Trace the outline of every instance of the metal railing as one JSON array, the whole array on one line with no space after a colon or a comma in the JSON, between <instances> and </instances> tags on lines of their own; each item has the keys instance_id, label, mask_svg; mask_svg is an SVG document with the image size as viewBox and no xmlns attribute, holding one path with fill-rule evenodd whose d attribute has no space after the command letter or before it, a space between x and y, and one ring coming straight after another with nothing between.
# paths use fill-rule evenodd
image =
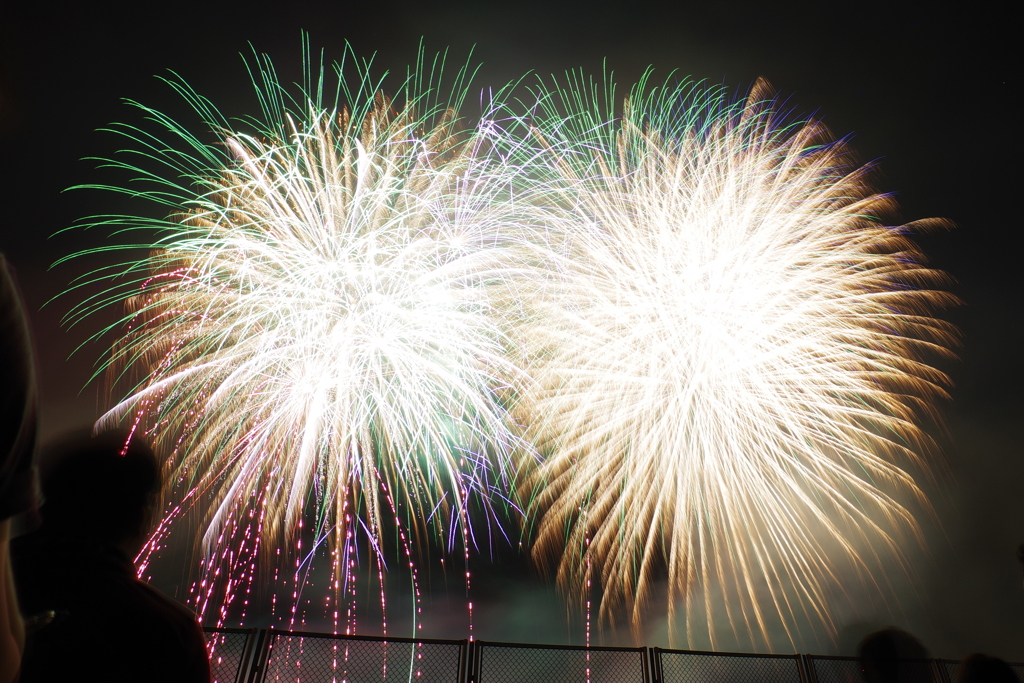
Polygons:
<instances>
[{"instance_id":1,"label":"metal railing","mask_svg":"<svg viewBox=\"0 0 1024 683\"><path fill-rule=\"evenodd\" d=\"M766 655L645 648L564 646L478 641L347 636L272 629L206 628L214 683L479 683L864 683L858 658L811 655ZM959 661L930 659L892 662L904 680L931 683L955 683ZM1024 682L1024 663L1009 664Z\"/></svg>"}]
</instances>

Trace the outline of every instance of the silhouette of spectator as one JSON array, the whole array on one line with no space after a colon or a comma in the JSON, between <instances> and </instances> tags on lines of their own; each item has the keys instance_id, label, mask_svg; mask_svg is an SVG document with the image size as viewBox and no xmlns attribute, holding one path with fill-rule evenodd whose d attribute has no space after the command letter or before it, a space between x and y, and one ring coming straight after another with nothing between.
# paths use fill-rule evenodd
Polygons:
<instances>
[{"instance_id":1,"label":"silhouette of spectator","mask_svg":"<svg viewBox=\"0 0 1024 683\"><path fill-rule=\"evenodd\" d=\"M961 662L958 668L957 683L1020 683L1020 679L1009 665L1004 660L979 653L966 656Z\"/></svg>"},{"instance_id":2,"label":"silhouette of spectator","mask_svg":"<svg viewBox=\"0 0 1024 683\"><path fill-rule=\"evenodd\" d=\"M38 503L38 490L33 462L36 423L35 412L35 386L29 334L19 295L4 258L0 254L0 365L5 379L0 384L0 683L12 682L17 674L24 645L24 626L18 606L10 563L9 547L14 517L33 511Z\"/></svg>"},{"instance_id":3,"label":"silhouette of spectator","mask_svg":"<svg viewBox=\"0 0 1024 683\"><path fill-rule=\"evenodd\" d=\"M924 646L910 633L894 627L890 627L867 635L858 645L858 654L864 679L869 683L933 683L934 679L932 664L929 660L930 656Z\"/></svg>"},{"instance_id":4,"label":"silhouette of spectator","mask_svg":"<svg viewBox=\"0 0 1024 683\"><path fill-rule=\"evenodd\" d=\"M45 610L57 610L58 617L30 637L25 653L21 683L72 680L101 680L106 682L209 683L210 671L203 633L190 611L137 578L132 560L148 536L160 483L160 469L153 451L139 439L115 432L92 437L81 435L44 454L42 527L16 541L12 550L19 594L26 615Z\"/></svg>"}]
</instances>

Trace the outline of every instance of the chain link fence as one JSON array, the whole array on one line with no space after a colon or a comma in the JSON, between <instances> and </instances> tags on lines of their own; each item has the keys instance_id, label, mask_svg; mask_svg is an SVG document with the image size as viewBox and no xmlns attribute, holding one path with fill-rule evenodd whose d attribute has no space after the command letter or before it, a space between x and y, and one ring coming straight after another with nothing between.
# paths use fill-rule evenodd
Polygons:
<instances>
[{"instance_id":1,"label":"chain link fence","mask_svg":"<svg viewBox=\"0 0 1024 683\"><path fill-rule=\"evenodd\" d=\"M212 683L245 683L248 666L257 633L256 629L205 628L207 649L210 657Z\"/></svg>"},{"instance_id":2,"label":"chain link fence","mask_svg":"<svg viewBox=\"0 0 1024 683\"><path fill-rule=\"evenodd\" d=\"M310 633L282 632L270 630L255 683L388 683L392 682L463 683L467 643L463 641L420 640L397 638L349 637Z\"/></svg>"},{"instance_id":3,"label":"chain link fence","mask_svg":"<svg viewBox=\"0 0 1024 683\"><path fill-rule=\"evenodd\" d=\"M862 683L866 680L859 660L854 657L833 657L809 655L805 656L812 683ZM928 659L919 660L896 660L877 663L883 670L879 673L887 680L905 681L909 683L947 683L942 667L936 660ZM954 676L948 681L955 681L955 669Z\"/></svg>"},{"instance_id":4,"label":"chain link fence","mask_svg":"<svg viewBox=\"0 0 1024 683\"><path fill-rule=\"evenodd\" d=\"M936 663L939 669L945 677L944 679L944 683L956 683L958 679L957 674L960 662L956 660L944 660L936 660ZM1018 671L1018 679L1022 676ZM1022 665L1022 669L1024 669L1024 665Z\"/></svg>"},{"instance_id":5,"label":"chain link fence","mask_svg":"<svg viewBox=\"0 0 1024 683\"><path fill-rule=\"evenodd\" d=\"M943 683L957 683L958 679L958 672L960 664L958 660L939 659L935 661L938 668L944 677ZM1013 670L1019 680L1024 683L1024 663L1009 663L1010 668Z\"/></svg>"},{"instance_id":6,"label":"chain link fence","mask_svg":"<svg viewBox=\"0 0 1024 683\"><path fill-rule=\"evenodd\" d=\"M766 683L802 683L804 679L802 675L799 655L764 655L673 650L654 648L653 653L658 682L663 683Z\"/></svg>"},{"instance_id":7,"label":"chain link fence","mask_svg":"<svg viewBox=\"0 0 1024 683\"><path fill-rule=\"evenodd\" d=\"M858 658L852 657L811 656L804 657L810 680L814 683L865 683Z\"/></svg>"},{"instance_id":8,"label":"chain link fence","mask_svg":"<svg viewBox=\"0 0 1024 683\"><path fill-rule=\"evenodd\" d=\"M326 634L252 629L206 628L206 635L214 683L723 683L864 683L864 678L858 658L808 655L763 655L638 648L563 646L357 636L349 637ZM958 660L903 660L890 663L899 680L914 683L957 683ZM1024 683L1024 663L1009 664Z\"/></svg>"},{"instance_id":9,"label":"chain link fence","mask_svg":"<svg viewBox=\"0 0 1024 683\"><path fill-rule=\"evenodd\" d=\"M478 641L475 645L474 683L620 683L647 683L649 676L645 648L618 648L529 645Z\"/></svg>"}]
</instances>

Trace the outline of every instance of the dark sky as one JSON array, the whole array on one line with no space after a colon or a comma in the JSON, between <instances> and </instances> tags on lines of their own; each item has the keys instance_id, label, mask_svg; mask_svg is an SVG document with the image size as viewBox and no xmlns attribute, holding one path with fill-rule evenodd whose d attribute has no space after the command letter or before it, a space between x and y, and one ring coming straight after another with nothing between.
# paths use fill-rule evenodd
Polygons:
<instances>
[{"instance_id":1,"label":"dark sky","mask_svg":"<svg viewBox=\"0 0 1024 683\"><path fill-rule=\"evenodd\" d=\"M457 62L473 47L482 67L477 85L499 85L530 70L545 74L579 66L598 73L605 57L626 85L648 64L743 90L763 75L796 113L817 113L837 135L849 134L861 160L880 162L874 182L897 196L903 221L936 216L952 219L957 229L918 237L933 265L948 272L964 305L945 314L964 332L960 362L945 366L954 379L953 400L944 406L949 435L943 438L937 483L926 483L939 517L929 530L929 554L917 558L918 579L891 614L841 615L840 651L868 627L895 622L916 632L940 655L957 657L977 649L1024 661L1024 593L1014 549L1024 538L1024 461L1018 429L1021 422L1021 284L1011 203L1017 191L1019 151L1019 68L1009 19L972 2L946 11L933 2L895 9L880 3L655 3L648 2L512 3L312 2L227 4L214 1L170 3L142 13L137 3L5 3L0 15L0 143L4 151L0 247L15 266L32 314L41 377L44 436L92 421L101 409L97 383L81 390L102 347L90 344L66 360L98 327L99 321L68 330L59 324L72 298L41 306L92 265L83 261L48 269L57 258L106 240L101 231L54 234L80 217L109 210L109 196L64 188L103 179L83 157L113 153L117 139L95 129L138 116L119 101L126 96L168 111L180 111L180 101L153 76L172 69L230 113L250 105L252 92L239 55L251 42L286 71L298 65L300 30L309 30L312 45L337 58L346 39L364 56L377 51L380 66L400 70L413 58L421 35L430 51L450 47ZM479 617L495 638L563 640L565 626L518 632L529 621L533 579L510 584L506 602L496 597ZM501 583L524 568L509 560L509 566L480 577L482 593Z\"/></svg>"}]
</instances>

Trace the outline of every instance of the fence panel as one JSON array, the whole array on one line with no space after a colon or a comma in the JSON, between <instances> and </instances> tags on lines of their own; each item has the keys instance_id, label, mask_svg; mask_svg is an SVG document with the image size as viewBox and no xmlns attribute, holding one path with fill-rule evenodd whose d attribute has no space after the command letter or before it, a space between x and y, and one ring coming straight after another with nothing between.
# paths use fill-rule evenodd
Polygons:
<instances>
[{"instance_id":1,"label":"fence panel","mask_svg":"<svg viewBox=\"0 0 1024 683\"><path fill-rule=\"evenodd\" d=\"M864 683L860 664L858 659L853 657L818 656L809 655L805 657L812 683Z\"/></svg>"},{"instance_id":2,"label":"fence panel","mask_svg":"<svg viewBox=\"0 0 1024 683\"><path fill-rule=\"evenodd\" d=\"M754 681L761 683L802 683L799 655L764 655L674 650L654 648L654 654L661 683L747 683Z\"/></svg>"},{"instance_id":3,"label":"fence panel","mask_svg":"<svg viewBox=\"0 0 1024 683\"><path fill-rule=\"evenodd\" d=\"M805 655L813 683L863 683L864 678L859 660L854 657L837 657ZM883 673L893 680L906 681L910 683L944 683L945 679L941 664L935 660L929 659L920 660L898 660L880 663L889 671Z\"/></svg>"},{"instance_id":4,"label":"fence panel","mask_svg":"<svg viewBox=\"0 0 1024 683\"><path fill-rule=\"evenodd\" d=\"M256 637L256 629L210 628L204 628L211 666L212 678L212 683L244 683L244 679L248 666L254 641Z\"/></svg>"},{"instance_id":5,"label":"fence panel","mask_svg":"<svg viewBox=\"0 0 1024 683\"><path fill-rule=\"evenodd\" d=\"M944 683L956 683L958 669L960 664L959 660L938 659L940 660L935 660L938 667L945 677ZM1021 681L1024 682L1024 663L1008 663Z\"/></svg>"},{"instance_id":6,"label":"fence panel","mask_svg":"<svg viewBox=\"0 0 1024 683\"><path fill-rule=\"evenodd\" d=\"M621 683L646 683L649 679L644 648L625 648L554 646L483 642L476 642L475 683Z\"/></svg>"},{"instance_id":7,"label":"fence panel","mask_svg":"<svg viewBox=\"0 0 1024 683\"><path fill-rule=\"evenodd\" d=\"M335 636L326 634L280 631L271 629L268 633L266 649L261 658L260 670L255 680L264 683L389 683L399 681L416 681L424 683L462 683L466 641L449 641L422 639Z\"/></svg>"}]
</instances>

